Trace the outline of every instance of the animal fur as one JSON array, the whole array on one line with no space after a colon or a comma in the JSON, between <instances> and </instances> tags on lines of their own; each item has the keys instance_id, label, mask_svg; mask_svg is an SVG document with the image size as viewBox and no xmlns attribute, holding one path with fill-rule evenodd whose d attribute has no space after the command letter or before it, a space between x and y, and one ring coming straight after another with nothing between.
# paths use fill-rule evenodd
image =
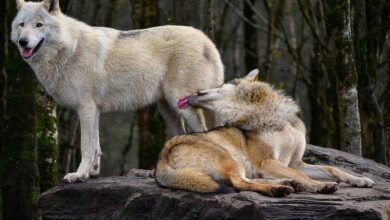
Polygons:
<instances>
[{"instance_id":1,"label":"animal fur","mask_svg":"<svg viewBox=\"0 0 390 220\"><path fill-rule=\"evenodd\" d=\"M216 88L200 91L195 95L182 99L181 102L213 111L225 122L225 127L201 133L196 133L174 137L167 142L161 152L156 170L156 179L159 184L167 187L205 193L221 191L221 182L231 186L238 190L248 190L255 191L272 196L284 196L296 191L306 190L323 193L332 193L337 190L338 186L337 182L343 182L359 187L372 187L374 183L371 179L364 177L356 177L334 167L306 164L301 160L306 146L304 122L297 116L300 110L293 100L266 83L255 80L259 71L254 70L245 77L231 81ZM327 182L321 182L317 180L324 180Z\"/></svg>"},{"instance_id":2,"label":"animal fur","mask_svg":"<svg viewBox=\"0 0 390 220\"><path fill-rule=\"evenodd\" d=\"M100 167L99 122L99 115L103 112L113 111L134 110L157 102L158 107L170 130L172 135L183 134L185 130L197 132L207 130L202 111L195 108L180 109L176 107L177 99L200 90L215 87L223 82L223 66L218 52L214 44L200 31L190 27L180 26L163 26L141 30L123 31L102 27L93 27L64 15L60 10L58 0L45 0L41 2L24 2L24 0L17 0L18 12L12 24L11 38L18 48L25 61L31 66L40 82L57 103L77 111L81 122L81 148L82 158L81 163L76 172L67 174L63 179L68 182L83 181L90 176L98 175Z\"/></svg>"}]
</instances>

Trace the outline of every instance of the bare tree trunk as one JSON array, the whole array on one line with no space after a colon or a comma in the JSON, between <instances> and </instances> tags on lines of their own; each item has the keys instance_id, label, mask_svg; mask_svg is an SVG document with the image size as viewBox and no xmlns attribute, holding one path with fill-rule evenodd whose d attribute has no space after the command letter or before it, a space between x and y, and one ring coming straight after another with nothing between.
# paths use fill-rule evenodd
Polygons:
<instances>
[{"instance_id":1,"label":"bare tree trunk","mask_svg":"<svg viewBox=\"0 0 390 220\"><path fill-rule=\"evenodd\" d=\"M8 39L5 46L7 53L5 64L6 72L6 88L3 130L1 140L2 149L0 161L1 167L1 180L3 211L3 219L37 219L38 216L36 204L39 193L39 178L37 162L37 146L35 128L36 130L36 95L37 89L34 75L25 62L23 62L15 46ZM15 1L11 0L6 0L1 2L1 8L5 7L7 14L3 14L7 27L11 27L11 22L16 13L16 8Z\"/></svg>"},{"instance_id":2,"label":"bare tree trunk","mask_svg":"<svg viewBox=\"0 0 390 220\"><path fill-rule=\"evenodd\" d=\"M0 16L0 137L3 137L3 128L4 106L4 102L5 82L5 58L7 57L6 44L8 35L4 33L8 33L8 26L6 16L8 8L8 1L2 1L0 4L0 14L4 16ZM2 220L3 215L2 192L2 188L0 184L0 220ZM4 158L3 155L3 150L2 141L0 141L0 158ZM0 170L0 183L2 183L2 174ZM0 164L1 166L1 161Z\"/></svg>"},{"instance_id":3,"label":"bare tree trunk","mask_svg":"<svg viewBox=\"0 0 390 220\"><path fill-rule=\"evenodd\" d=\"M110 26L112 25L113 19L113 15L117 12L117 8L118 6L119 0L112 0L111 2L110 0L109 7L105 21L105 26L111 27Z\"/></svg>"},{"instance_id":4,"label":"bare tree trunk","mask_svg":"<svg viewBox=\"0 0 390 220\"><path fill-rule=\"evenodd\" d=\"M258 32L256 28L248 22L244 22L244 46L245 68L247 73L251 70L259 67L258 43ZM249 2L245 1L244 6L244 14L248 19L254 23L257 23L256 20L255 14L250 5L249 4L255 5L256 1L257 0L247 0L251 2Z\"/></svg>"},{"instance_id":5,"label":"bare tree trunk","mask_svg":"<svg viewBox=\"0 0 390 220\"><path fill-rule=\"evenodd\" d=\"M264 0L264 4L268 14L268 18L267 37L267 45L264 65L265 73L265 81L269 82L270 81L272 76L273 58L273 50L275 37L274 34L274 28L275 20L274 13L275 1L273 0Z\"/></svg>"},{"instance_id":6,"label":"bare tree trunk","mask_svg":"<svg viewBox=\"0 0 390 220\"><path fill-rule=\"evenodd\" d=\"M350 24L350 0L330 0L326 2L327 19L329 26L333 32L336 56L335 69L337 74L338 86L338 96L340 124L340 145L343 150L360 156L362 151L361 144L361 133L360 118L358 106L358 102L357 85L358 81L354 58L353 57L353 48Z\"/></svg>"},{"instance_id":7,"label":"bare tree trunk","mask_svg":"<svg viewBox=\"0 0 390 220\"><path fill-rule=\"evenodd\" d=\"M59 150L59 160L58 164L60 165L59 170L59 177L62 177L68 173L73 171L72 166L71 168L74 152L79 151L78 144L79 142L77 141L78 135L79 122L78 115L72 110L68 109L58 106L56 111L57 115L57 119Z\"/></svg>"},{"instance_id":8,"label":"bare tree trunk","mask_svg":"<svg viewBox=\"0 0 390 220\"><path fill-rule=\"evenodd\" d=\"M165 128L163 124L162 118L157 114L155 105L152 107L147 107L138 111L138 124L140 133L139 154L139 168L149 169L153 167L157 159L158 154L163 145L165 141ZM144 1L138 0L131 0L132 8L133 29L142 28L146 28L158 25L159 21L158 0L148 0Z\"/></svg>"},{"instance_id":9,"label":"bare tree trunk","mask_svg":"<svg viewBox=\"0 0 390 220\"><path fill-rule=\"evenodd\" d=\"M378 71L378 65L380 58L380 49L385 41L385 34L382 33L382 29L387 28L381 18L382 5L380 1L371 2L366 8L365 0L356 0L354 3L355 15L354 19L355 35L354 41L355 47L356 61L359 77L358 87L359 97L359 103L361 116L363 145L367 148L364 153L368 156L374 157L376 161L386 164L386 152L384 130L384 123L382 111L375 93L376 78ZM367 36L366 31L371 34Z\"/></svg>"},{"instance_id":10,"label":"bare tree trunk","mask_svg":"<svg viewBox=\"0 0 390 220\"><path fill-rule=\"evenodd\" d=\"M132 120L129 127L130 127L129 132L129 136L127 144L126 143L125 147L122 152L123 158L123 160L121 166L120 175L126 175L127 170L126 167L126 157L127 155L133 147L134 133L135 127L138 121Z\"/></svg>"},{"instance_id":11,"label":"bare tree trunk","mask_svg":"<svg viewBox=\"0 0 390 220\"><path fill-rule=\"evenodd\" d=\"M310 31L312 36L313 48L310 60L310 75L306 76L304 69L300 68L298 72L307 86L311 109L311 127L308 129L310 137L310 143L314 143L322 146L338 148L340 142L339 133L339 124L337 95L336 76L334 69L334 61L329 46L333 44L329 43L330 37L327 33L327 29L325 25L326 18L323 13L324 9L322 1L302 0L298 1L300 11L303 19ZM298 48L302 48L306 37L304 33L299 44ZM298 53L300 60L303 60L302 56ZM301 61L301 66L304 66L304 62Z\"/></svg>"},{"instance_id":12,"label":"bare tree trunk","mask_svg":"<svg viewBox=\"0 0 390 220\"><path fill-rule=\"evenodd\" d=\"M214 40L215 28L214 8L214 0L207 0L207 12L208 10L207 16L208 36L213 40Z\"/></svg>"},{"instance_id":13,"label":"bare tree trunk","mask_svg":"<svg viewBox=\"0 0 390 220\"><path fill-rule=\"evenodd\" d=\"M187 2L186 0L182 0L180 1L181 17L181 24L186 25L188 25L188 21L187 6Z\"/></svg>"}]
</instances>

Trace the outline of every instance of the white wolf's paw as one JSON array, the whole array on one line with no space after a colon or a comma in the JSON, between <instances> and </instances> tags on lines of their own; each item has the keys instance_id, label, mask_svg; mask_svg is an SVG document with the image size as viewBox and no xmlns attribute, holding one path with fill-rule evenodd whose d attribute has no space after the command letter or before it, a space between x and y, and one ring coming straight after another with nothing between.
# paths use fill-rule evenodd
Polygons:
<instances>
[{"instance_id":1,"label":"white wolf's paw","mask_svg":"<svg viewBox=\"0 0 390 220\"><path fill-rule=\"evenodd\" d=\"M91 168L89 172L90 177L93 178L97 178L99 176L100 170L100 165L93 165L95 166L91 166Z\"/></svg>"},{"instance_id":2,"label":"white wolf's paw","mask_svg":"<svg viewBox=\"0 0 390 220\"><path fill-rule=\"evenodd\" d=\"M360 177L355 180L355 181L351 183L352 186L361 187L366 187L370 188L374 186L375 184L375 182L369 178L365 177Z\"/></svg>"},{"instance_id":3,"label":"white wolf's paw","mask_svg":"<svg viewBox=\"0 0 390 220\"><path fill-rule=\"evenodd\" d=\"M75 172L76 173L68 173L63 179L64 182L69 183L85 182L88 177L88 175L83 173L79 173Z\"/></svg>"}]
</instances>

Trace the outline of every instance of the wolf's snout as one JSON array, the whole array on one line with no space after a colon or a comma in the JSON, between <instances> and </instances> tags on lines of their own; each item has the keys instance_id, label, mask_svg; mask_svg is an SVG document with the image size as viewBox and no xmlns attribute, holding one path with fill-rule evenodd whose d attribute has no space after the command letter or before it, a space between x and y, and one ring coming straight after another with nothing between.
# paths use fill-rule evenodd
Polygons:
<instances>
[{"instance_id":1,"label":"wolf's snout","mask_svg":"<svg viewBox=\"0 0 390 220\"><path fill-rule=\"evenodd\" d=\"M28 40L24 38L21 38L19 41L19 45L23 47L26 47L28 44Z\"/></svg>"}]
</instances>

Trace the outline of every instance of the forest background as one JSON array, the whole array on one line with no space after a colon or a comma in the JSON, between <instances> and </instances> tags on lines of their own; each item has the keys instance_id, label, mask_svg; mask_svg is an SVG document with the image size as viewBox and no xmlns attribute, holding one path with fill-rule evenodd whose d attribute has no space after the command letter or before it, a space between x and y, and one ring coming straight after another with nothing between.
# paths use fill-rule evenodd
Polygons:
<instances>
[{"instance_id":1,"label":"forest background","mask_svg":"<svg viewBox=\"0 0 390 220\"><path fill-rule=\"evenodd\" d=\"M390 30L390 1L382 0L209 0L60 0L61 9L66 14L94 26L106 26L124 30L144 28L162 25L189 25L204 31L215 43L221 54L225 67L225 80L243 76L252 69L260 68L261 80L266 81L283 90L297 101L302 109L302 114L308 130L307 137L309 143L325 147L335 148L375 160L388 166L390 155ZM57 184L66 173L76 170L80 157L80 137L78 117L72 110L56 105L45 93L31 70L18 53L10 38L10 24L16 13L15 0L1 0L0 5L0 175L1 180L0 197L0 219L34 219L38 217L36 203L40 193ZM101 176L124 175L131 168L153 168L159 151L169 134L154 105L134 112L111 113L103 114L100 123L100 139L103 152Z\"/></svg>"}]
</instances>

